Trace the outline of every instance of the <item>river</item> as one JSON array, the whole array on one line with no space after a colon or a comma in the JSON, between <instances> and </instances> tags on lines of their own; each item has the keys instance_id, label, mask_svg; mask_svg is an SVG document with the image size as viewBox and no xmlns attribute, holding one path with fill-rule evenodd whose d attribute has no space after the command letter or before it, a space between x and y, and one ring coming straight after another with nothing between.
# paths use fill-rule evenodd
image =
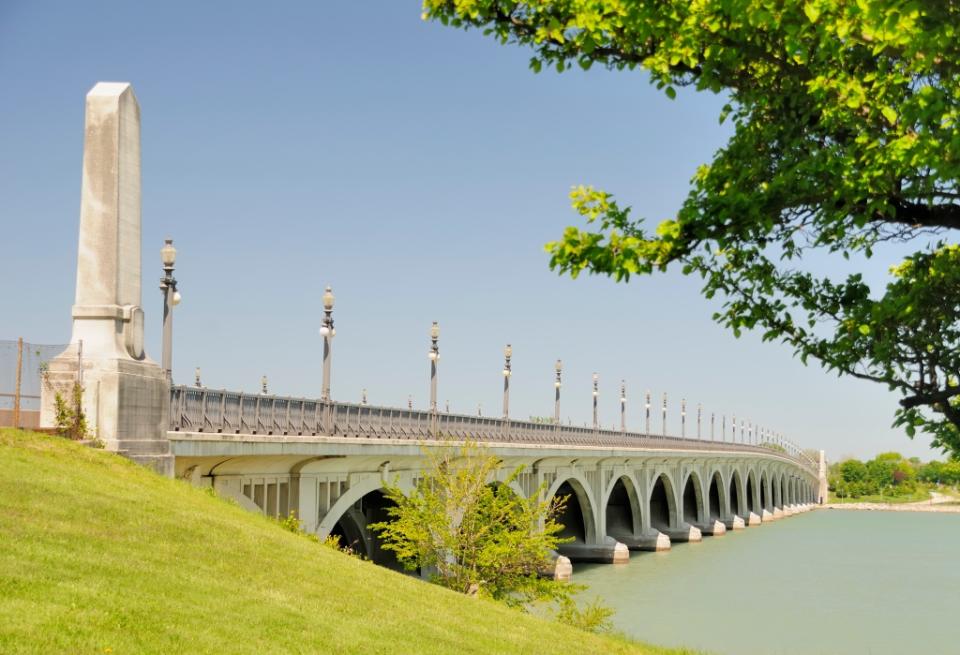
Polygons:
<instances>
[{"instance_id":1,"label":"river","mask_svg":"<svg viewBox=\"0 0 960 655\"><path fill-rule=\"evenodd\" d=\"M586 594L599 596L617 612L613 619L616 629L643 641L668 646L684 646L718 654L742 655L960 653L960 514L819 510L692 544L679 544L664 553L631 553L631 561L624 565L575 565L573 579L590 587Z\"/></svg>"}]
</instances>

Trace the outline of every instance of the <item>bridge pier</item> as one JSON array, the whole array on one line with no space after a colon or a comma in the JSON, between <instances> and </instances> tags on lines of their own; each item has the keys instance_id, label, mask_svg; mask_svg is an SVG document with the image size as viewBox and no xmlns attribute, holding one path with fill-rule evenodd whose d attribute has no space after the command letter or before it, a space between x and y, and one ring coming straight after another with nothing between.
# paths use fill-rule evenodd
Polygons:
<instances>
[{"instance_id":1,"label":"bridge pier","mask_svg":"<svg viewBox=\"0 0 960 655\"><path fill-rule=\"evenodd\" d=\"M665 532L673 542L698 542L702 541L702 533L700 529L692 525L685 525L680 527L666 529Z\"/></svg>"},{"instance_id":2,"label":"bridge pier","mask_svg":"<svg viewBox=\"0 0 960 655\"><path fill-rule=\"evenodd\" d=\"M744 519L736 515L732 515L731 518L725 520L724 523L725 527L729 530L737 530L744 529L747 527Z\"/></svg>"},{"instance_id":3,"label":"bridge pier","mask_svg":"<svg viewBox=\"0 0 960 655\"><path fill-rule=\"evenodd\" d=\"M749 512L749 513L745 522L748 527L752 527L761 525L762 521L761 516L760 516L753 512Z\"/></svg>"},{"instance_id":4,"label":"bridge pier","mask_svg":"<svg viewBox=\"0 0 960 655\"><path fill-rule=\"evenodd\" d=\"M653 532L638 536L626 535L615 535L616 539L627 546L630 550L656 552L671 550L671 541L669 536L659 531L653 531Z\"/></svg>"},{"instance_id":5,"label":"bridge pier","mask_svg":"<svg viewBox=\"0 0 960 655\"><path fill-rule=\"evenodd\" d=\"M727 529L724 523L719 520L713 520L704 524L700 524L697 526L703 536L722 536L726 534Z\"/></svg>"},{"instance_id":6,"label":"bridge pier","mask_svg":"<svg viewBox=\"0 0 960 655\"><path fill-rule=\"evenodd\" d=\"M571 562L598 563L623 564L629 562L629 548L624 544L611 537L606 537L603 543L596 544L574 543L562 544L557 550Z\"/></svg>"}]
</instances>

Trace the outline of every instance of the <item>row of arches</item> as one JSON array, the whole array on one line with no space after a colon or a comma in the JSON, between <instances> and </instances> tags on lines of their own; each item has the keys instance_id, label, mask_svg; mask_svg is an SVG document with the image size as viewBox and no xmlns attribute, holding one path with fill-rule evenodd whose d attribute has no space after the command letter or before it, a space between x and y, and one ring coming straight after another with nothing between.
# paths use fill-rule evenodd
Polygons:
<instances>
[{"instance_id":1,"label":"row of arches","mask_svg":"<svg viewBox=\"0 0 960 655\"><path fill-rule=\"evenodd\" d=\"M816 502L812 482L788 471L732 468L724 473L718 469L706 472L691 469L678 476L675 472L663 471L641 479L631 471L613 475L600 495L581 473L558 474L546 495L568 497L563 512L557 519L564 527L561 535L573 540L560 550L572 559L587 559L583 549L613 541L625 544L630 548L656 550L663 546L663 534L674 540L693 540L693 535L722 533L724 529L757 524L792 512L792 508ZM320 536L334 535L345 546L384 566L399 568L392 553L381 548L376 536L365 526L386 519L389 501L378 487L366 490L358 489L333 506L318 530Z\"/></svg>"}]
</instances>

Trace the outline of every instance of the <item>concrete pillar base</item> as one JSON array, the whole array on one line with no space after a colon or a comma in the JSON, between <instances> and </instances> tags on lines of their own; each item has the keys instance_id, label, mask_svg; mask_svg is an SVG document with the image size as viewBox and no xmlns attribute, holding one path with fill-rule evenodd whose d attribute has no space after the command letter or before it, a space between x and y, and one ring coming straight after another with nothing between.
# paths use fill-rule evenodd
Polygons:
<instances>
[{"instance_id":1,"label":"concrete pillar base","mask_svg":"<svg viewBox=\"0 0 960 655\"><path fill-rule=\"evenodd\" d=\"M769 522L775 520L777 517L772 513L766 509L762 509L761 518L762 522Z\"/></svg>"},{"instance_id":2,"label":"concrete pillar base","mask_svg":"<svg viewBox=\"0 0 960 655\"><path fill-rule=\"evenodd\" d=\"M723 536L727 530L725 524L719 520L712 520L707 523L699 525L698 526L703 536Z\"/></svg>"},{"instance_id":3,"label":"concrete pillar base","mask_svg":"<svg viewBox=\"0 0 960 655\"><path fill-rule=\"evenodd\" d=\"M654 533L637 536L619 534L613 535L617 541L625 545L631 550L657 552L671 549L671 540L666 534L657 531Z\"/></svg>"},{"instance_id":4,"label":"concrete pillar base","mask_svg":"<svg viewBox=\"0 0 960 655\"><path fill-rule=\"evenodd\" d=\"M626 545L608 537L608 541L600 544L569 543L560 545L558 549L561 555L565 556L572 562L609 563L617 564L629 562L629 550Z\"/></svg>"},{"instance_id":5,"label":"concrete pillar base","mask_svg":"<svg viewBox=\"0 0 960 655\"><path fill-rule=\"evenodd\" d=\"M784 511L781 508L775 507L773 511L774 520L775 519L779 519L784 517L785 515Z\"/></svg>"},{"instance_id":6,"label":"concrete pillar base","mask_svg":"<svg viewBox=\"0 0 960 655\"><path fill-rule=\"evenodd\" d=\"M736 530L745 529L746 525L744 519L736 515L732 515L732 517L725 520L723 522L728 531L731 530Z\"/></svg>"},{"instance_id":7,"label":"concrete pillar base","mask_svg":"<svg viewBox=\"0 0 960 655\"><path fill-rule=\"evenodd\" d=\"M783 511L785 517L793 516L795 512L792 506L791 505L788 505L784 506Z\"/></svg>"},{"instance_id":8,"label":"concrete pillar base","mask_svg":"<svg viewBox=\"0 0 960 655\"><path fill-rule=\"evenodd\" d=\"M757 526L761 525L762 523L761 517L755 513L751 512L748 515L746 522L746 525L750 527Z\"/></svg>"},{"instance_id":9,"label":"concrete pillar base","mask_svg":"<svg viewBox=\"0 0 960 655\"><path fill-rule=\"evenodd\" d=\"M562 555L557 554L553 562L553 567L549 577L556 581L570 581L572 577L572 565L570 559Z\"/></svg>"},{"instance_id":10,"label":"concrete pillar base","mask_svg":"<svg viewBox=\"0 0 960 655\"><path fill-rule=\"evenodd\" d=\"M679 528L665 530L664 532L668 535L672 542L698 542L702 541L702 534L700 529L691 525L687 525Z\"/></svg>"}]
</instances>

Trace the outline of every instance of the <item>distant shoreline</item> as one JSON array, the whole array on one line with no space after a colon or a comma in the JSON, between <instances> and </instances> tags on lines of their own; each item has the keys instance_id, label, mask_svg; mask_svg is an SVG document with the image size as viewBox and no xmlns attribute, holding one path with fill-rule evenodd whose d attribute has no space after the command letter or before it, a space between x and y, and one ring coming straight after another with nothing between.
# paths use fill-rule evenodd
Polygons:
<instances>
[{"instance_id":1,"label":"distant shoreline","mask_svg":"<svg viewBox=\"0 0 960 655\"><path fill-rule=\"evenodd\" d=\"M830 503L815 507L819 509L828 509L874 511L921 512L956 513L960 513L960 504L952 504L957 502L956 498L935 492L931 492L932 499L911 503L877 503L873 502L851 503Z\"/></svg>"}]
</instances>

